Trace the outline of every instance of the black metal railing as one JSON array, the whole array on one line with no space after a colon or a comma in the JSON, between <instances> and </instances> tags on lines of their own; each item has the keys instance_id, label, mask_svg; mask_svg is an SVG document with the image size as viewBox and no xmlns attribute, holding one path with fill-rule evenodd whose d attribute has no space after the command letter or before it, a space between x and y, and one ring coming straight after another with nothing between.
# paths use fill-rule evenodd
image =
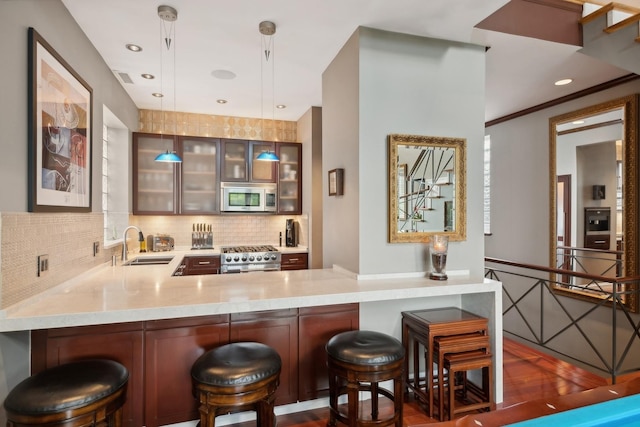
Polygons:
<instances>
[{"instance_id":1,"label":"black metal railing","mask_svg":"<svg viewBox=\"0 0 640 427\"><path fill-rule=\"evenodd\" d=\"M640 370L640 316L632 312L629 302L636 298L640 277L626 278L606 277L568 270L514 262L486 257L485 262L485 277L500 281L503 287L503 328L505 332L550 351L564 359L581 364L585 367L608 375L614 384L618 376ZM594 293L591 283L600 283L599 289ZM571 293L583 299L567 298ZM581 279L584 284L577 284L577 279Z\"/></svg>"}]
</instances>

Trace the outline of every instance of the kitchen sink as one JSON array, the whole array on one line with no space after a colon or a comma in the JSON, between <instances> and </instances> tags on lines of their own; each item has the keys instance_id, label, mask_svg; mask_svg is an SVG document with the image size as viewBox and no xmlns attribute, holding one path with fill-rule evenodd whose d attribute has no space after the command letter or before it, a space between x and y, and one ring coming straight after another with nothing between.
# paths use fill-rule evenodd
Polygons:
<instances>
[{"instance_id":1,"label":"kitchen sink","mask_svg":"<svg viewBox=\"0 0 640 427\"><path fill-rule=\"evenodd\" d=\"M174 256L139 256L127 261L123 264L124 266L147 265L156 265L169 264L173 260Z\"/></svg>"}]
</instances>

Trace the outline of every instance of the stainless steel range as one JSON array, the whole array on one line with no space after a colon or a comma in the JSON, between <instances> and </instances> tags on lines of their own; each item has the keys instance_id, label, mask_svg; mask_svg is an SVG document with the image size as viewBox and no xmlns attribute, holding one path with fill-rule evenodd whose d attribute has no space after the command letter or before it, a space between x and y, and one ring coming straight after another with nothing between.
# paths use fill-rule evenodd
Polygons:
<instances>
[{"instance_id":1,"label":"stainless steel range","mask_svg":"<svg viewBox=\"0 0 640 427\"><path fill-rule=\"evenodd\" d=\"M264 271L279 271L281 267L281 253L274 247L270 245L258 245L254 246L243 246L221 247L221 273L225 274L230 273L257 272Z\"/></svg>"}]
</instances>

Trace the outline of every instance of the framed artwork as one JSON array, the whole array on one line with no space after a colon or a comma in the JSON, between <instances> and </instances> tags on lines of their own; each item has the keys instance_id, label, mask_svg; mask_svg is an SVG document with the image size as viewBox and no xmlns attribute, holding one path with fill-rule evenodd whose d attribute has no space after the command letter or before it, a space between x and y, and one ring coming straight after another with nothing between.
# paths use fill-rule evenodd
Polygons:
<instances>
[{"instance_id":1,"label":"framed artwork","mask_svg":"<svg viewBox=\"0 0 640 427\"><path fill-rule=\"evenodd\" d=\"M29 212L91 212L92 89L68 64L33 28L29 28L29 130L29 166L28 170L29 192Z\"/></svg>"},{"instance_id":2,"label":"framed artwork","mask_svg":"<svg viewBox=\"0 0 640 427\"><path fill-rule=\"evenodd\" d=\"M328 172L329 188L329 196L336 196L343 195L344 192L343 185L344 169L333 169Z\"/></svg>"}]
</instances>

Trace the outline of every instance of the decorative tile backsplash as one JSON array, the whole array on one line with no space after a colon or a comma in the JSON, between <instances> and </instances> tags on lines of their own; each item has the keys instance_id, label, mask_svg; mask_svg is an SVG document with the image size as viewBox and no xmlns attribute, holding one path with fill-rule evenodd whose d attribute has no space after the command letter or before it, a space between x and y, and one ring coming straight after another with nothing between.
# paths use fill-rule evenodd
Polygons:
<instances>
[{"instance_id":1,"label":"decorative tile backsplash","mask_svg":"<svg viewBox=\"0 0 640 427\"><path fill-rule=\"evenodd\" d=\"M104 217L102 213L77 214L73 213L0 213L0 234L1 238L0 255L0 309L6 308L45 291L94 267L110 261L112 255L120 255L121 244L107 250L103 248L103 237ZM191 232L193 223L212 224L215 248L225 245L254 244L270 244L275 246L279 245L279 233L285 234L285 223L287 218L295 218L300 224L299 245L307 246L308 216L250 215L217 215L213 216L130 216L130 224L139 226L144 234L168 234L174 237L178 249L191 247ZM45 254L49 256L49 270L40 277L37 276L37 256ZM100 244L99 256L93 257L93 244L97 240ZM135 238L134 233L129 233L130 240Z\"/></svg>"},{"instance_id":2,"label":"decorative tile backsplash","mask_svg":"<svg viewBox=\"0 0 640 427\"><path fill-rule=\"evenodd\" d=\"M153 110L140 110L139 132L159 134L158 133L210 137L255 140L297 142L297 122L289 121L213 115Z\"/></svg>"}]
</instances>

